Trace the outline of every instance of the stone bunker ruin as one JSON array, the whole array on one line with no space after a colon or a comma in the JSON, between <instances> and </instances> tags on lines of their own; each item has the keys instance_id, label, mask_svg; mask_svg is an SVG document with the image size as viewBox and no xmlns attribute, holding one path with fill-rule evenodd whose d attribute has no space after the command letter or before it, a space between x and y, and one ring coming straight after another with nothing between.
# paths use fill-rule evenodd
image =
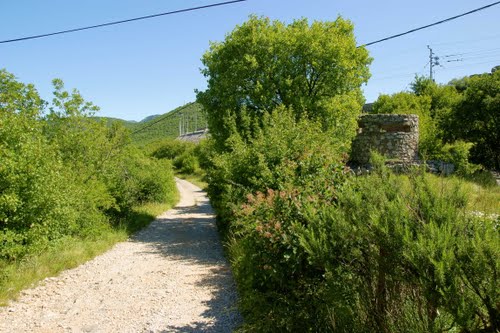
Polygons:
<instances>
[{"instance_id":1,"label":"stone bunker ruin","mask_svg":"<svg viewBox=\"0 0 500 333\"><path fill-rule=\"evenodd\" d=\"M358 122L358 133L352 144L351 162L362 165L368 164L370 160L370 152L374 150L385 156L390 161L407 164L415 163L418 159L419 122L417 115L395 114L367 114L360 116Z\"/></svg>"}]
</instances>

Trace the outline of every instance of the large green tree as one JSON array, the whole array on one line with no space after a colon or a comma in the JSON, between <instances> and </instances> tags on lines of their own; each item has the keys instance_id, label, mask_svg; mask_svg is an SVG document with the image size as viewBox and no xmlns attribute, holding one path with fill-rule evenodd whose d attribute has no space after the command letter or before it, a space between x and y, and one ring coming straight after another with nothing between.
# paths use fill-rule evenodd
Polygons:
<instances>
[{"instance_id":1,"label":"large green tree","mask_svg":"<svg viewBox=\"0 0 500 333\"><path fill-rule=\"evenodd\" d=\"M263 114L274 111L281 105L293 109L297 119L304 117L320 120L324 130L335 130L337 135L350 140L356 127L356 120L364 100L360 88L370 77L368 67L371 60L365 47L357 47L351 22L340 17L332 22L314 22L310 25L306 19L296 20L288 25L281 22L252 16L248 21L237 27L222 42L212 43L207 53L203 56L202 61L205 66L202 72L208 79L208 88L197 96L207 113L211 133L218 144L222 144L231 134L228 118L236 119L237 129L243 121L242 114L249 114L252 124L259 124Z\"/></svg>"},{"instance_id":2,"label":"large green tree","mask_svg":"<svg viewBox=\"0 0 500 333\"><path fill-rule=\"evenodd\" d=\"M461 81L457 81L457 84L461 83L465 89L463 93L463 100L458 105L453 113L453 124L457 138L474 143L474 146L471 151L471 157L474 162L483 164L485 167L500 169L500 71L496 70L490 74L475 75Z\"/></svg>"}]
</instances>

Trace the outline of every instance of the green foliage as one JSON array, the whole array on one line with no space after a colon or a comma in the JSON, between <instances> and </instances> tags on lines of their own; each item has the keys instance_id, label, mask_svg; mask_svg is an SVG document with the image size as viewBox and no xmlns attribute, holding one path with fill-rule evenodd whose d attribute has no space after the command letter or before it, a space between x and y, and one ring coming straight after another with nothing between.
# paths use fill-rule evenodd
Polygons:
<instances>
[{"instance_id":1,"label":"green foliage","mask_svg":"<svg viewBox=\"0 0 500 333\"><path fill-rule=\"evenodd\" d=\"M481 164L489 168L493 168L500 170L500 127L500 71L495 71L495 73L472 76L462 81L465 88L463 92L463 99L456 108L453 113L453 126L455 137L473 143L474 145L471 150L471 158L473 162Z\"/></svg>"},{"instance_id":2,"label":"green foliage","mask_svg":"<svg viewBox=\"0 0 500 333\"><path fill-rule=\"evenodd\" d=\"M88 102L75 90L71 93L65 92L62 80L54 80L54 98L46 115L45 110L46 102L42 101L33 86L19 83L12 74L2 70L0 76L0 178L0 259L18 260L29 254L41 253L65 237L96 238L110 226L121 223L135 205L147 202L172 202L175 198L175 188L171 164L150 159L129 147L126 130L118 125L107 126L91 117L98 108Z\"/></svg>"},{"instance_id":3,"label":"green foliage","mask_svg":"<svg viewBox=\"0 0 500 333\"><path fill-rule=\"evenodd\" d=\"M205 129L206 125L206 117L201 105L195 102L193 102L177 108L165 114L161 115L162 119L160 121L157 117L144 122L136 123L133 128L133 131L140 131L130 136L133 143L140 146L144 146L158 140L169 139L173 139L179 136L179 124L182 123L184 132L193 132L199 130Z\"/></svg>"},{"instance_id":4,"label":"green foliage","mask_svg":"<svg viewBox=\"0 0 500 333\"><path fill-rule=\"evenodd\" d=\"M26 252L28 244L33 250L40 251L50 240L75 231L77 222L75 209L71 204L75 196L66 185L67 175L60 160L43 135L43 124L40 120L43 103L33 86L17 82L12 74L0 71L0 144L0 158L2 162L0 168L0 257L15 259L19 258Z\"/></svg>"},{"instance_id":5,"label":"green foliage","mask_svg":"<svg viewBox=\"0 0 500 333\"><path fill-rule=\"evenodd\" d=\"M122 127L123 127L131 131L134 131L140 125L142 121L140 122L130 121L124 120L117 118L107 117L103 117L93 116L94 119L98 121L103 121L107 124L106 125L110 127L117 123Z\"/></svg>"},{"instance_id":6,"label":"green foliage","mask_svg":"<svg viewBox=\"0 0 500 333\"><path fill-rule=\"evenodd\" d=\"M463 159L470 154L470 162L482 165L487 168L500 169L500 153L499 148L500 118L500 72L496 71L490 74L475 75L458 80L453 80L447 85L439 85L429 79L417 76L411 86L413 92L403 92L392 95L381 95L375 103L373 108L375 113L411 113L419 115L421 133L419 148L422 156L428 159L443 158L447 161L462 163L457 166L462 175L471 174L476 167Z\"/></svg>"},{"instance_id":7,"label":"green foliage","mask_svg":"<svg viewBox=\"0 0 500 333\"><path fill-rule=\"evenodd\" d=\"M231 134L221 152L214 141L208 143L206 155L210 162L207 169L208 191L219 218L219 225L225 236L241 298L240 307L246 320L243 330L269 332L279 331L318 332L398 332L493 331L498 328L496 304L500 296L496 288L500 246L496 222L487 218L476 217L467 212L467 197L460 187L444 188L417 170L408 178L393 175L383 167L384 163L379 157L372 160L377 169L373 175L356 178L343 175L342 160L349 148L341 138L329 137L317 129L320 123L303 118L297 122L294 112L283 107L278 111L263 114L260 126L253 126L245 108L238 117L227 114L225 120ZM466 154L471 144L459 143L447 145L444 150L464 172L470 172Z\"/></svg>"},{"instance_id":8,"label":"green foliage","mask_svg":"<svg viewBox=\"0 0 500 333\"><path fill-rule=\"evenodd\" d=\"M248 193L264 192L268 189L280 190L320 183L324 176L331 172L337 174L336 169L347 155L349 147L343 138L329 137L318 131L319 122L303 119L297 122L292 111L281 106L278 111L264 114L262 120L262 128L248 137L246 144L237 131L226 141L226 152L217 153L212 141L212 153L207 156L210 162L206 169L209 184L208 191L213 205L217 210L222 222L230 222L232 215L233 204L239 205Z\"/></svg>"},{"instance_id":9,"label":"green foliage","mask_svg":"<svg viewBox=\"0 0 500 333\"><path fill-rule=\"evenodd\" d=\"M461 176L471 176L481 168L477 165L473 164L469 162L469 153L474 144L461 141L456 141L451 144L446 144L442 147L441 152L440 159L454 164L455 168L457 174Z\"/></svg>"},{"instance_id":10,"label":"green foliage","mask_svg":"<svg viewBox=\"0 0 500 333\"><path fill-rule=\"evenodd\" d=\"M199 169L199 163L197 157L193 154L187 153L185 153L175 158L173 162L175 168L180 172L186 174L193 174L200 170Z\"/></svg>"},{"instance_id":11,"label":"green foliage","mask_svg":"<svg viewBox=\"0 0 500 333\"><path fill-rule=\"evenodd\" d=\"M187 153L191 152L195 149L196 145L195 143L177 140L169 139L164 139L153 142L149 144L145 147L146 151L152 156L159 159L168 159L172 160L181 155L187 152Z\"/></svg>"},{"instance_id":12,"label":"green foliage","mask_svg":"<svg viewBox=\"0 0 500 333\"><path fill-rule=\"evenodd\" d=\"M297 119L306 117L320 122L319 128L325 131L332 130L337 137L346 134L347 141L352 135L356 126L356 118L360 111L363 101L360 86L369 79L368 65L371 61L365 48L357 47L353 32L353 26L350 22L339 17L333 22L314 22L310 24L304 19L295 21L288 25L265 18L259 18L252 16L248 21L237 27L220 43L212 43L208 52L203 56L202 61L205 66L202 72L208 79L208 87L206 91L198 93L198 100L206 111L211 134L220 150L223 148L227 139L236 131L240 132L242 138L246 139L244 132L249 125L260 127L263 114L283 110L276 107L282 105L293 111Z\"/></svg>"},{"instance_id":13,"label":"green foliage","mask_svg":"<svg viewBox=\"0 0 500 333\"><path fill-rule=\"evenodd\" d=\"M146 151L152 156L159 159L166 159L171 160L176 171L185 174L194 174L199 173L200 169L199 160L200 149L197 144L190 142L168 139L164 139L151 143L145 147Z\"/></svg>"},{"instance_id":14,"label":"green foliage","mask_svg":"<svg viewBox=\"0 0 500 333\"><path fill-rule=\"evenodd\" d=\"M322 307L314 300L323 293L312 283L317 277L315 270L307 271L308 266L304 259L304 251L297 251L298 240L295 230L303 219L303 213L296 203L307 198L325 203L331 203L341 178L342 161L348 148L342 139L331 138L316 130L320 126L319 122L303 119L297 122L292 111L281 107L279 111L265 114L262 119L262 128L248 137L248 143L244 142L239 133L235 132L227 141L227 152L209 155L211 164L207 171L208 189L212 204L218 212L219 224L229 241L234 271L242 297L241 310L248 315L250 331L306 331L319 327L315 323L325 314Z\"/></svg>"},{"instance_id":15,"label":"green foliage","mask_svg":"<svg viewBox=\"0 0 500 333\"><path fill-rule=\"evenodd\" d=\"M112 177L109 182L109 190L115 200L115 205L108 210L108 214L111 213L120 218L129 214L138 203L143 204L148 202L165 203L173 204L175 199L176 187L173 178L173 171L172 164L168 161L151 158L147 158L141 151L134 147L129 147L126 154L123 158L121 168Z\"/></svg>"},{"instance_id":16,"label":"green foliage","mask_svg":"<svg viewBox=\"0 0 500 333\"><path fill-rule=\"evenodd\" d=\"M245 203L235 208L236 216L231 227L233 235L230 247L234 273L242 296L241 308L246 316L247 331L382 332L428 332L461 331L467 332L492 331L499 329L497 305L500 298L497 274L500 262L500 242L496 221L472 216L466 212L467 195L458 187L445 191L419 171L407 176L395 176L383 168L383 163L373 163L379 168L373 175L346 179L323 178L321 183L311 187L303 186L279 191L269 190L248 195Z\"/></svg>"}]
</instances>

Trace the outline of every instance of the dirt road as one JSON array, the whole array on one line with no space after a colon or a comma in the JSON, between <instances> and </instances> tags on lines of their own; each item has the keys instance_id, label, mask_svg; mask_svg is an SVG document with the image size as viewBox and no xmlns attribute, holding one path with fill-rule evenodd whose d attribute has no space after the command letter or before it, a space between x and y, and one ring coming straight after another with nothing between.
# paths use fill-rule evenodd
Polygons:
<instances>
[{"instance_id":1,"label":"dirt road","mask_svg":"<svg viewBox=\"0 0 500 333\"><path fill-rule=\"evenodd\" d=\"M63 272L60 276L47 279L37 287L23 292L19 300L0 310L0 332L232 332L240 321L236 306L236 293L230 269L225 259L215 226L213 213L206 195L197 187L183 180L176 180L182 198L177 207L160 216L147 228L128 241L118 244L110 251L74 269Z\"/></svg>"}]
</instances>

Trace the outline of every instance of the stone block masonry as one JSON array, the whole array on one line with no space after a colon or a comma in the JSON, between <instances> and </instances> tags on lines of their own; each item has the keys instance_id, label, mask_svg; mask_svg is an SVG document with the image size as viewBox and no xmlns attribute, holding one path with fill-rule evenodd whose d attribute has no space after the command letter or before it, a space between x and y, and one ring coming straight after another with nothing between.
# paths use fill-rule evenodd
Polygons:
<instances>
[{"instance_id":1,"label":"stone block masonry","mask_svg":"<svg viewBox=\"0 0 500 333\"><path fill-rule=\"evenodd\" d=\"M351 161L356 164L365 165L369 163L371 150L377 151L391 161L411 164L418 160L419 123L417 115L395 114L369 114L360 116L358 123L359 126L358 133L352 144Z\"/></svg>"}]
</instances>

